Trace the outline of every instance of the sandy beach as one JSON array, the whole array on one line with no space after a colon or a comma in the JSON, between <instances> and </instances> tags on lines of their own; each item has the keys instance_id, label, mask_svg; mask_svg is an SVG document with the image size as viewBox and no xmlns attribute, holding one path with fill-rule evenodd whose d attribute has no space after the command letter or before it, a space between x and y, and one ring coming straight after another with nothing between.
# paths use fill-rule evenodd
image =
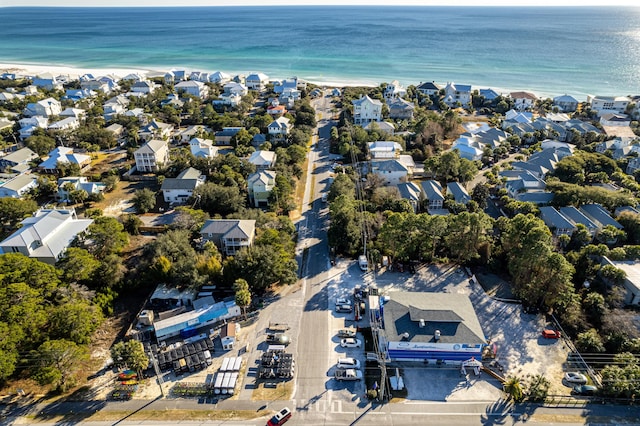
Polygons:
<instances>
[{"instance_id":1,"label":"sandy beach","mask_svg":"<svg viewBox=\"0 0 640 426\"><path fill-rule=\"evenodd\" d=\"M91 74L95 77L107 75L114 75L121 78L132 73L137 73L144 75L159 73L160 71L156 70L127 68L79 68L66 66L52 65L21 64L9 63L0 63L0 73L7 72L28 75L37 75L46 73L50 73L56 75L60 75L81 76L85 74Z\"/></svg>"}]
</instances>

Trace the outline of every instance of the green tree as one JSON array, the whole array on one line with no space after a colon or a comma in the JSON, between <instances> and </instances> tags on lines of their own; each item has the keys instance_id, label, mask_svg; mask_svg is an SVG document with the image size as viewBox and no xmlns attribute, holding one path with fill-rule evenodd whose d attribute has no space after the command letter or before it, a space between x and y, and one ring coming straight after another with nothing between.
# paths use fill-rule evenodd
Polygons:
<instances>
[{"instance_id":1,"label":"green tree","mask_svg":"<svg viewBox=\"0 0 640 426\"><path fill-rule=\"evenodd\" d=\"M144 188L136 191L133 197L133 202L134 206L138 212L143 214L148 212L154 208L156 204L156 194L148 188Z\"/></svg>"},{"instance_id":2,"label":"green tree","mask_svg":"<svg viewBox=\"0 0 640 426\"><path fill-rule=\"evenodd\" d=\"M195 189L193 198L197 201L197 206L209 214L215 214L226 215L240 211L245 206L245 194L242 194L238 186L224 186L209 182L199 186Z\"/></svg>"},{"instance_id":3,"label":"green tree","mask_svg":"<svg viewBox=\"0 0 640 426\"><path fill-rule=\"evenodd\" d=\"M509 376L504 383L503 388L504 391L510 399L512 399L516 402L522 402L524 398L524 393L522 388L521 379L514 376Z\"/></svg>"},{"instance_id":4,"label":"green tree","mask_svg":"<svg viewBox=\"0 0 640 426\"><path fill-rule=\"evenodd\" d=\"M471 196L472 200L477 202L480 209L482 210L486 209L487 205L487 200L490 194L490 190L487 184L480 183L475 186L472 191Z\"/></svg>"},{"instance_id":5,"label":"green tree","mask_svg":"<svg viewBox=\"0 0 640 426\"><path fill-rule=\"evenodd\" d=\"M115 218L104 216L100 216L89 226L87 239L90 243L88 250L97 257L100 258L110 254L120 253L129 243L129 239L128 235L124 230L124 226Z\"/></svg>"},{"instance_id":6,"label":"green tree","mask_svg":"<svg viewBox=\"0 0 640 426\"><path fill-rule=\"evenodd\" d=\"M69 283L76 282L81 283L89 281L93 279L96 272L100 266L100 262L90 253L84 249L76 247L69 247L65 252L63 257L58 262L57 266L62 270L64 280Z\"/></svg>"},{"instance_id":7,"label":"green tree","mask_svg":"<svg viewBox=\"0 0 640 426\"><path fill-rule=\"evenodd\" d=\"M134 214L128 214L123 216L123 226L127 233L131 235L140 235L140 228L144 223L138 216Z\"/></svg>"},{"instance_id":8,"label":"green tree","mask_svg":"<svg viewBox=\"0 0 640 426\"><path fill-rule=\"evenodd\" d=\"M45 156L56 147L55 139L46 135L43 134L39 135L35 135L28 137L25 141L26 147L30 149L36 153L40 156Z\"/></svg>"},{"instance_id":9,"label":"green tree","mask_svg":"<svg viewBox=\"0 0 640 426\"><path fill-rule=\"evenodd\" d=\"M72 341L62 340L48 340L41 344L31 355L32 359L37 360L38 365L33 376L41 385L52 384L57 391L65 392L77 383L77 376L85 362L90 358L86 347L78 345Z\"/></svg>"},{"instance_id":10,"label":"green tree","mask_svg":"<svg viewBox=\"0 0 640 426\"><path fill-rule=\"evenodd\" d=\"M246 309L251 303L251 294L249 289L249 285L246 280L240 278L236 279L233 285L233 289L235 293L235 300L236 304L241 308L244 316L246 317Z\"/></svg>"},{"instance_id":11,"label":"green tree","mask_svg":"<svg viewBox=\"0 0 640 426\"><path fill-rule=\"evenodd\" d=\"M191 245L190 238L190 232L186 230L170 230L164 234L160 235L150 247L152 258L156 263L160 258L165 258L169 263L170 267L166 272L168 277L176 287L187 287L196 288L204 283L204 278L198 273L197 262L198 258L194 249ZM166 269L166 262L161 261L165 263L162 270Z\"/></svg>"},{"instance_id":12,"label":"green tree","mask_svg":"<svg viewBox=\"0 0 640 426\"><path fill-rule=\"evenodd\" d=\"M124 342L119 342L112 346L111 351L111 356L115 364L121 367L126 367L136 371L139 373L147 368L149 364L149 359L144 350L143 344L136 340L131 340Z\"/></svg>"},{"instance_id":13,"label":"green tree","mask_svg":"<svg viewBox=\"0 0 640 426\"><path fill-rule=\"evenodd\" d=\"M528 401L535 402L544 402L548 394L551 385L548 379L546 379L543 375L539 374L531 377L531 375L527 376L527 384L526 389L525 396Z\"/></svg>"},{"instance_id":14,"label":"green tree","mask_svg":"<svg viewBox=\"0 0 640 426\"><path fill-rule=\"evenodd\" d=\"M604 395L615 397L634 398L640 391L640 367L637 359L635 355L627 352L615 355L612 365L608 365L601 371L602 381L602 391Z\"/></svg>"},{"instance_id":15,"label":"green tree","mask_svg":"<svg viewBox=\"0 0 640 426\"><path fill-rule=\"evenodd\" d=\"M55 307L50 314L50 323L51 329L49 332L51 336L57 339L63 339L71 341L79 345L88 344L92 335L102 322L103 319L101 311L95 306L87 302L79 301L68 301Z\"/></svg>"},{"instance_id":16,"label":"green tree","mask_svg":"<svg viewBox=\"0 0 640 426\"><path fill-rule=\"evenodd\" d=\"M28 200L16 199L8 197L0 198L0 223L1 223L11 228L15 228L20 221L33 214L38 208L38 204L33 200Z\"/></svg>"},{"instance_id":17,"label":"green tree","mask_svg":"<svg viewBox=\"0 0 640 426\"><path fill-rule=\"evenodd\" d=\"M579 334L575 340L575 344L577 349L581 352L594 353L594 352L601 353L605 351L603 341L596 329L593 328Z\"/></svg>"}]
</instances>

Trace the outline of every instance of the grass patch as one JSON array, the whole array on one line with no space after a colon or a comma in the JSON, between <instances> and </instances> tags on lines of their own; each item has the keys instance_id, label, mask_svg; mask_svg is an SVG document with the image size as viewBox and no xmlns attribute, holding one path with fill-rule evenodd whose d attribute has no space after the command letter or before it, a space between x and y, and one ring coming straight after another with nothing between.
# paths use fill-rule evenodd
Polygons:
<instances>
[{"instance_id":1,"label":"grass patch","mask_svg":"<svg viewBox=\"0 0 640 426\"><path fill-rule=\"evenodd\" d=\"M254 390L253 390L251 398L253 400L267 400L271 401L276 400L290 400L293 393L293 380L282 382L277 382L275 387L265 387L265 382L259 382Z\"/></svg>"},{"instance_id":2,"label":"grass patch","mask_svg":"<svg viewBox=\"0 0 640 426\"><path fill-rule=\"evenodd\" d=\"M88 413L42 417L37 415L25 416L32 423L56 423L63 422L67 424L73 424L86 421L117 421L125 418L129 421L135 420L138 421L162 419L166 421L217 420L250 420L269 415L272 413L267 410L256 411L246 410L219 410L210 408L199 410L181 410L177 409L167 410L144 410L133 413L129 411L110 411L102 410L90 415Z\"/></svg>"}]
</instances>

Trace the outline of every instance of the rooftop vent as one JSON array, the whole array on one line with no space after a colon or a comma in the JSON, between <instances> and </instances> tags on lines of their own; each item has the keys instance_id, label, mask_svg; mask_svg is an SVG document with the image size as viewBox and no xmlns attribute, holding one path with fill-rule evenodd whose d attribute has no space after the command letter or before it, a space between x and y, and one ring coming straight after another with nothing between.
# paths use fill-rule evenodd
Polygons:
<instances>
[{"instance_id":1,"label":"rooftop vent","mask_svg":"<svg viewBox=\"0 0 640 426\"><path fill-rule=\"evenodd\" d=\"M439 341L440 339L441 334L440 330L435 330L434 335L434 339L435 341Z\"/></svg>"},{"instance_id":2,"label":"rooftop vent","mask_svg":"<svg viewBox=\"0 0 640 426\"><path fill-rule=\"evenodd\" d=\"M425 321L424 319L420 319L419 322L419 324L420 328L424 328L425 326Z\"/></svg>"},{"instance_id":3,"label":"rooftop vent","mask_svg":"<svg viewBox=\"0 0 640 426\"><path fill-rule=\"evenodd\" d=\"M408 339L409 337L409 333L407 332L405 332L401 334L401 337L404 339Z\"/></svg>"}]
</instances>

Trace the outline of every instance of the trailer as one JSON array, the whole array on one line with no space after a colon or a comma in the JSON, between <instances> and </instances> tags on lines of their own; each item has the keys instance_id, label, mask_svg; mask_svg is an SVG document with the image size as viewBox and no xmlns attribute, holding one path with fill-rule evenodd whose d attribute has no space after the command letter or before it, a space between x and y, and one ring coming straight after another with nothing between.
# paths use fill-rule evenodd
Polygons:
<instances>
[{"instance_id":1,"label":"trailer","mask_svg":"<svg viewBox=\"0 0 640 426\"><path fill-rule=\"evenodd\" d=\"M226 357L224 358L223 359L222 364L220 370L220 371L225 372L228 370L228 366L229 364L230 358Z\"/></svg>"},{"instance_id":2,"label":"trailer","mask_svg":"<svg viewBox=\"0 0 640 426\"><path fill-rule=\"evenodd\" d=\"M334 374L335 379L339 381L357 381L362 380L363 376L362 372L360 370L350 369L341 370L343 369L337 369Z\"/></svg>"},{"instance_id":3,"label":"trailer","mask_svg":"<svg viewBox=\"0 0 640 426\"><path fill-rule=\"evenodd\" d=\"M221 392L224 375L225 374L218 372L220 373L217 373L214 384L214 393L216 394L220 394Z\"/></svg>"},{"instance_id":4,"label":"trailer","mask_svg":"<svg viewBox=\"0 0 640 426\"><path fill-rule=\"evenodd\" d=\"M240 371L242 363L242 357L236 357L235 360L233 367L233 371Z\"/></svg>"},{"instance_id":5,"label":"trailer","mask_svg":"<svg viewBox=\"0 0 640 426\"><path fill-rule=\"evenodd\" d=\"M235 388L236 386L239 373L235 372L230 374L230 378L227 389L227 393L232 396L235 392Z\"/></svg>"}]
</instances>

